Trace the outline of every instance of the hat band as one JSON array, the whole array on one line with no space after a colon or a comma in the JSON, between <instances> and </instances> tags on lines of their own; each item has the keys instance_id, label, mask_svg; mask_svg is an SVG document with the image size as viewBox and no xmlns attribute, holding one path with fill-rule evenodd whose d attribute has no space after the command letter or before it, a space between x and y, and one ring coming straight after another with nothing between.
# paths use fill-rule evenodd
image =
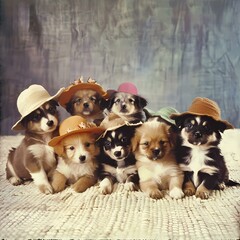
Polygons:
<instances>
[{"instance_id":1,"label":"hat band","mask_svg":"<svg viewBox=\"0 0 240 240\"><path fill-rule=\"evenodd\" d=\"M80 123L73 128L69 128L60 130L60 135L68 134L68 133L81 129L89 129L97 126L93 123L89 122L82 122Z\"/></svg>"}]
</instances>

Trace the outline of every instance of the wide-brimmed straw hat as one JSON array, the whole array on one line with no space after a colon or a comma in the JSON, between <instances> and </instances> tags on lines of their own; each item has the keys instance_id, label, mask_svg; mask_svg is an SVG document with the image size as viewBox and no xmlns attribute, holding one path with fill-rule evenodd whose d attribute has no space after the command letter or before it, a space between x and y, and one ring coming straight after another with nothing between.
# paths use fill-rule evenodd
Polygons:
<instances>
[{"instance_id":1,"label":"wide-brimmed straw hat","mask_svg":"<svg viewBox=\"0 0 240 240\"><path fill-rule=\"evenodd\" d=\"M108 98L108 93L94 80L90 78L86 81L88 82L83 82L83 78L82 77L74 81L74 83L69 86L65 89L59 97L59 101L60 105L66 108L67 103L71 100L72 97L77 91L82 90L93 90L100 94L104 99Z\"/></svg>"},{"instance_id":2,"label":"wide-brimmed straw hat","mask_svg":"<svg viewBox=\"0 0 240 240\"><path fill-rule=\"evenodd\" d=\"M148 108L145 108L144 111L145 111L152 117L160 117L164 120L171 124L175 125L175 120L171 119L170 116L175 113L179 113L175 108L167 106L168 107L164 107L157 111L156 112Z\"/></svg>"},{"instance_id":3,"label":"wide-brimmed straw hat","mask_svg":"<svg viewBox=\"0 0 240 240\"><path fill-rule=\"evenodd\" d=\"M31 85L26 89L19 94L17 101L17 106L18 110L21 115L21 118L12 126L12 130L24 130L24 128L21 123L24 117L25 117L38 108L43 104L51 100L55 100L57 101L58 96L63 92L64 88L61 88L55 95L51 96L50 95L46 89L42 86L40 85L34 84L32 85Z\"/></svg>"},{"instance_id":4,"label":"wide-brimmed straw hat","mask_svg":"<svg viewBox=\"0 0 240 240\"><path fill-rule=\"evenodd\" d=\"M215 101L212 100L207 98L197 97L192 102L192 103L188 109L188 111L181 113L175 113L170 116L172 119L176 119L183 116L187 115L191 115L206 116L210 117L216 121L221 122L225 124L227 129L234 128L228 121L224 120L221 119L221 111L218 105Z\"/></svg>"},{"instance_id":5,"label":"wide-brimmed straw hat","mask_svg":"<svg viewBox=\"0 0 240 240\"><path fill-rule=\"evenodd\" d=\"M48 144L53 147L54 147L59 144L61 140L62 140L68 136L75 134L90 133L92 133L101 134L105 129L101 127L96 126L94 123L88 122L85 118L75 115L77 116L72 116L67 118L60 124L59 129L59 136L52 138Z\"/></svg>"}]
</instances>

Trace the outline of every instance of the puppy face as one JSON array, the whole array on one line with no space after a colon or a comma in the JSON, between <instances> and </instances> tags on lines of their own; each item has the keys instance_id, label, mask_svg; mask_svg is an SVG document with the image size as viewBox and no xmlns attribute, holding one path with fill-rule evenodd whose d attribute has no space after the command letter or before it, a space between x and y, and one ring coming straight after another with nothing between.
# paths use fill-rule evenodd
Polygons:
<instances>
[{"instance_id":1,"label":"puppy face","mask_svg":"<svg viewBox=\"0 0 240 240\"><path fill-rule=\"evenodd\" d=\"M85 117L89 117L98 113L102 110L100 107L100 102L102 98L96 91L92 90L80 90L76 92L68 104L66 108L68 112L72 115L79 115Z\"/></svg>"},{"instance_id":2,"label":"puppy face","mask_svg":"<svg viewBox=\"0 0 240 240\"><path fill-rule=\"evenodd\" d=\"M223 131L224 127L225 127L224 124L215 121L209 117L203 116L191 116L191 115L182 119L181 125L178 120L177 125L178 123L180 130L181 128L181 135L185 141L186 140L189 143L193 145L203 145L217 140L217 135L219 135L218 131Z\"/></svg>"},{"instance_id":3,"label":"puppy face","mask_svg":"<svg viewBox=\"0 0 240 240\"><path fill-rule=\"evenodd\" d=\"M115 93L111 95L110 102L110 106L109 104L108 110L118 115L130 115L140 111L141 110L147 105L147 101L143 98L139 96L133 95L132 94L119 92L120 93Z\"/></svg>"},{"instance_id":4,"label":"puppy face","mask_svg":"<svg viewBox=\"0 0 240 240\"><path fill-rule=\"evenodd\" d=\"M120 161L124 159L130 154L131 150L131 139L133 136L135 131L133 127L125 126L124 126L112 131L108 131L104 137L101 141L101 143L103 147L104 152L112 159L117 160L115 161Z\"/></svg>"},{"instance_id":5,"label":"puppy face","mask_svg":"<svg viewBox=\"0 0 240 240\"><path fill-rule=\"evenodd\" d=\"M154 122L146 122L136 130L135 138L134 136L132 143L133 143L133 151L137 153L138 155L143 156L150 160L159 160L165 156L171 149L171 145L169 137L169 132L168 134L169 127L167 124L158 122Z\"/></svg>"},{"instance_id":6,"label":"puppy face","mask_svg":"<svg viewBox=\"0 0 240 240\"><path fill-rule=\"evenodd\" d=\"M94 157L99 154L99 149L96 145L95 143L96 137L92 134L86 133L83 133L79 134L74 134L67 137L63 139L59 145L55 146L55 150L58 155L64 158L65 162L69 164L82 164L91 162L93 158Z\"/></svg>"},{"instance_id":7,"label":"puppy face","mask_svg":"<svg viewBox=\"0 0 240 240\"><path fill-rule=\"evenodd\" d=\"M27 130L38 133L42 133L53 132L56 128L58 125L59 121L57 109L57 102L51 100L40 107L31 113L22 120L22 124Z\"/></svg>"}]
</instances>

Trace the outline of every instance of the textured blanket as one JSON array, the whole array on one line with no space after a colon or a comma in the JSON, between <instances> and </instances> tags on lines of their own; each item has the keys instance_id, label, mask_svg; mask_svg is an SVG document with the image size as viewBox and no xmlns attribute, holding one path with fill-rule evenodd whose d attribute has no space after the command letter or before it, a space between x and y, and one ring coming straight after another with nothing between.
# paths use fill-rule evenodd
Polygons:
<instances>
[{"instance_id":1,"label":"textured blanket","mask_svg":"<svg viewBox=\"0 0 240 240\"><path fill-rule=\"evenodd\" d=\"M76 193L69 188L60 193L52 195L45 195L39 192L33 183L20 186L12 186L5 178L5 168L7 156L9 149L18 145L22 136L1 136L0 167L0 235L1 239L99 239L143 239L239 239L240 235L240 187L229 187L222 191L214 191L208 200L198 199L194 196L176 200L171 199L167 193L162 200L153 200L141 192L127 192L121 184L117 186L112 194L105 196L100 194L97 186L92 187L83 193ZM221 146L227 162L231 179L240 182L240 130L229 130L224 133Z\"/></svg>"}]
</instances>

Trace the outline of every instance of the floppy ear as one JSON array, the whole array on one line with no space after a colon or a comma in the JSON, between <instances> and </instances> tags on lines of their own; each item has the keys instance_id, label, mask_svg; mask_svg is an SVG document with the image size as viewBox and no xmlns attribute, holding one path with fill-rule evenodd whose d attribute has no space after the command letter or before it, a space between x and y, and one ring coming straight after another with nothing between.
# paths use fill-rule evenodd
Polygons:
<instances>
[{"instance_id":1,"label":"floppy ear","mask_svg":"<svg viewBox=\"0 0 240 240\"><path fill-rule=\"evenodd\" d=\"M66 104L66 108L67 112L68 112L72 115L74 115L73 110L74 110L73 105L73 101L71 100Z\"/></svg>"},{"instance_id":2,"label":"floppy ear","mask_svg":"<svg viewBox=\"0 0 240 240\"><path fill-rule=\"evenodd\" d=\"M111 109L114 103L115 99L115 97L116 93L112 93L110 97L107 101L106 107L108 110L112 110Z\"/></svg>"},{"instance_id":3,"label":"floppy ear","mask_svg":"<svg viewBox=\"0 0 240 240\"><path fill-rule=\"evenodd\" d=\"M178 129L182 129L183 127L184 119L186 118L182 117L177 117L176 119L175 117L175 122Z\"/></svg>"},{"instance_id":4,"label":"floppy ear","mask_svg":"<svg viewBox=\"0 0 240 240\"><path fill-rule=\"evenodd\" d=\"M137 102L139 107L144 108L147 104L147 100L145 98L138 96L137 97Z\"/></svg>"},{"instance_id":5,"label":"floppy ear","mask_svg":"<svg viewBox=\"0 0 240 240\"><path fill-rule=\"evenodd\" d=\"M62 144L60 142L58 145L54 146L54 150L55 152L58 156L62 156L64 152L64 148Z\"/></svg>"},{"instance_id":6,"label":"floppy ear","mask_svg":"<svg viewBox=\"0 0 240 240\"><path fill-rule=\"evenodd\" d=\"M222 122L218 122L217 124L218 130L222 133L226 130L227 126L223 123Z\"/></svg>"},{"instance_id":7,"label":"floppy ear","mask_svg":"<svg viewBox=\"0 0 240 240\"><path fill-rule=\"evenodd\" d=\"M138 146L139 146L140 138L140 134L139 136L138 132L135 132L135 134L131 141L132 148L132 152L135 152L136 151Z\"/></svg>"},{"instance_id":8,"label":"floppy ear","mask_svg":"<svg viewBox=\"0 0 240 240\"><path fill-rule=\"evenodd\" d=\"M105 99L101 97L99 99L99 105L101 110L103 110L108 107L109 103L107 102L110 101Z\"/></svg>"}]
</instances>

